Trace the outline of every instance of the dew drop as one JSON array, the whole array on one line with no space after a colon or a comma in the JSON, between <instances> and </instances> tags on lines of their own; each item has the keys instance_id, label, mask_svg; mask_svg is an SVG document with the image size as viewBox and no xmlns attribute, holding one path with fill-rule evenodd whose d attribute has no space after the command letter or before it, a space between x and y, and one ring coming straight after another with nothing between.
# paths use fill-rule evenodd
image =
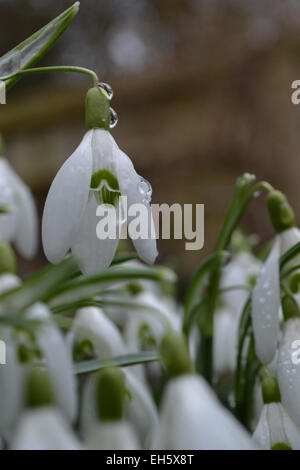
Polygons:
<instances>
[{"instance_id":1,"label":"dew drop","mask_svg":"<svg viewBox=\"0 0 300 470\"><path fill-rule=\"evenodd\" d=\"M138 184L138 190L143 197L144 195L143 202L144 203L150 203L151 201L152 193L152 189L151 184L146 180L147 179L141 178L139 183Z\"/></svg>"},{"instance_id":2,"label":"dew drop","mask_svg":"<svg viewBox=\"0 0 300 470\"><path fill-rule=\"evenodd\" d=\"M118 121L118 117L117 113L112 109L114 108L110 108L110 127L111 129L115 127L117 125Z\"/></svg>"},{"instance_id":3,"label":"dew drop","mask_svg":"<svg viewBox=\"0 0 300 470\"><path fill-rule=\"evenodd\" d=\"M113 97L113 91L112 87L108 84L104 82L99 82L97 85L105 91L107 95L109 100L111 100Z\"/></svg>"}]
</instances>

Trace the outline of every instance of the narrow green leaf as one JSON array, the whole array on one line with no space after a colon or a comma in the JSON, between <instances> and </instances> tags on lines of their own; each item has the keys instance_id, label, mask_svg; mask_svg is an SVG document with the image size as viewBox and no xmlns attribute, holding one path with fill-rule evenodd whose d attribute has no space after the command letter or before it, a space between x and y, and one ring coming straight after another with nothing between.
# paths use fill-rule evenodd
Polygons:
<instances>
[{"instance_id":1,"label":"narrow green leaf","mask_svg":"<svg viewBox=\"0 0 300 470\"><path fill-rule=\"evenodd\" d=\"M139 364L143 364L151 362L160 361L160 357L157 352L145 352L143 353L131 354L113 357L109 360L98 359L94 359L75 363L73 369L75 375L84 374L98 371L104 368L113 366L120 367L126 367L135 365Z\"/></svg>"},{"instance_id":2,"label":"narrow green leaf","mask_svg":"<svg viewBox=\"0 0 300 470\"><path fill-rule=\"evenodd\" d=\"M31 36L0 58L0 77L4 77L15 73L26 68L30 67L43 57L65 30L78 11L80 3L76 2L74 5L65 11L46 25ZM15 83L19 78L15 77L5 81L6 87L7 89Z\"/></svg>"},{"instance_id":3,"label":"narrow green leaf","mask_svg":"<svg viewBox=\"0 0 300 470\"><path fill-rule=\"evenodd\" d=\"M138 268L117 266L110 268L106 271L96 275L78 278L60 285L58 284L58 288L49 294L46 300L52 308L60 305L87 299L100 293L103 289L103 285L108 285L110 286L134 279L147 279L160 282L168 282L169 278L171 280L171 275L168 269L160 267L144 268Z\"/></svg>"},{"instance_id":4,"label":"narrow green leaf","mask_svg":"<svg viewBox=\"0 0 300 470\"><path fill-rule=\"evenodd\" d=\"M20 312L37 301L43 301L45 297L49 296L53 290L62 282L68 279L77 272L77 267L75 261L71 258L67 258L57 265L50 265L38 273L24 280L22 285L1 295L0 298L0 314L11 311L16 312Z\"/></svg>"}]
</instances>

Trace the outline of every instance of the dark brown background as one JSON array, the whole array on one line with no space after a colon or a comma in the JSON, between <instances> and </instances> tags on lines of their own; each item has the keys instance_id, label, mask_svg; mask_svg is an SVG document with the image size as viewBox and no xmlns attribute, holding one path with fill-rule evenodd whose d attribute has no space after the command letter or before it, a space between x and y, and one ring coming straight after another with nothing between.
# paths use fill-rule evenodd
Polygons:
<instances>
[{"instance_id":1,"label":"dark brown background","mask_svg":"<svg viewBox=\"0 0 300 470\"><path fill-rule=\"evenodd\" d=\"M299 184L300 164L300 107L291 104L291 82L300 78L300 7L297 1L257 0L248 1L182 0L82 0L80 12L70 27L41 65L79 65L95 68L102 80L110 83L116 93L112 103L119 116L119 123L113 134L121 148L129 154L137 170L151 182L153 187L153 202L205 203L205 248L200 252L185 252L183 241L163 241L159 243L161 261L174 264L187 280L202 257L212 249L232 194L236 177L244 171L255 173L259 179L266 179L287 193L298 215L300 210ZM7 156L20 174L32 188L41 211L51 181L60 166L78 144L84 132L84 95L90 84L88 78L66 75L22 79L8 94L8 105L0 107L0 129L7 138ZM68 1L0 0L0 54L12 47L70 5ZM247 213L245 224L246 230L258 232L264 240L272 235L262 196L257 200ZM26 273L45 262L42 254L34 263L21 263L21 272Z\"/></svg>"}]
</instances>

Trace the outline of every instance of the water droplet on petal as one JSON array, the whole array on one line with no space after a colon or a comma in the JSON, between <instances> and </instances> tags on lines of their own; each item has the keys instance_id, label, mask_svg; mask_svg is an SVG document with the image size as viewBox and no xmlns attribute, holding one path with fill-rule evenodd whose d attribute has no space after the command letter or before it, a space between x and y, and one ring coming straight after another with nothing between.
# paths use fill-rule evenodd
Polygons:
<instances>
[{"instance_id":1,"label":"water droplet on petal","mask_svg":"<svg viewBox=\"0 0 300 470\"><path fill-rule=\"evenodd\" d=\"M111 100L113 97L113 91L112 87L108 84L104 82L99 82L97 85L105 91L107 95L109 100Z\"/></svg>"},{"instance_id":2,"label":"water droplet on petal","mask_svg":"<svg viewBox=\"0 0 300 470\"><path fill-rule=\"evenodd\" d=\"M118 117L117 113L112 109L114 108L110 108L110 127L111 129L115 127L117 125L118 121Z\"/></svg>"},{"instance_id":3,"label":"water droplet on petal","mask_svg":"<svg viewBox=\"0 0 300 470\"><path fill-rule=\"evenodd\" d=\"M146 180L147 179L141 178L139 183L138 184L138 189L141 195L144 196L143 201L143 203L150 203L151 201L152 193L152 189L151 184Z\"/></svg>"}]
</instances>

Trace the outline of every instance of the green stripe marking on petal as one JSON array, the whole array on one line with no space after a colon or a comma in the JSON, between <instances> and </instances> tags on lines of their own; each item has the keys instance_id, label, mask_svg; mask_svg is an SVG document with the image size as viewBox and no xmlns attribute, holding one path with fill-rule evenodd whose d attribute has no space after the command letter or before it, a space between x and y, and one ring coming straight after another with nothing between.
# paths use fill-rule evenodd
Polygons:
<instances>
[{"instance_id":1,"label":"green stripe marking on petal","mask_svg":"<svg viewBox=\"0 0 300 470\"><path fill-rule=\"evenodd\" d=\"M96 196L100 203L115 205L120 195L120 191L119 184L117 179L108 169L103 169L96 172L92 175L91 180L90 189L98 191Z\"/></svg>"}]
</instances>

